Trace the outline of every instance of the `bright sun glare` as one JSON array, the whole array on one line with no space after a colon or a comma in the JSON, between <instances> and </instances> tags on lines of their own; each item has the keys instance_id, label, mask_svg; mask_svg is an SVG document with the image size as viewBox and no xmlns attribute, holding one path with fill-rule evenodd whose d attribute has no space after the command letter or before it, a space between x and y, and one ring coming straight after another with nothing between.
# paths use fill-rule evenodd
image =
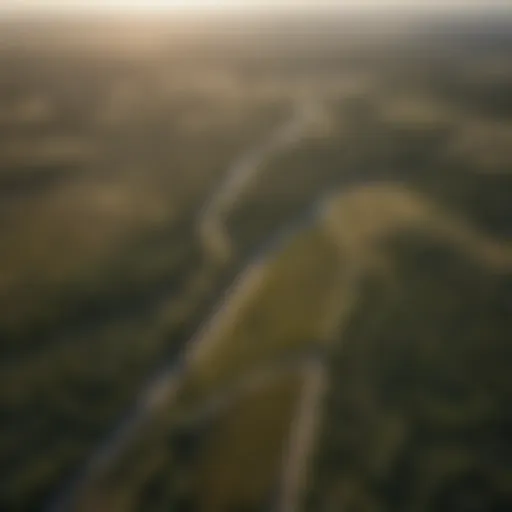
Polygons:
<instances>
[{"instance_id":1,"label":"bright sun glare","mask_svg":"<svg viewBox=\"0 0 512 512\"><path fill-rule=\"evenodd\" d=\"M24 11L92 9L124 11L129 10L140 11L144 10L155 11L187 11L202 10L217 11L228 10L298 8L314 9L319 7L342 8L374 8L414 6L418 7L431 5L450 7L463 6L467 8L481 5L477 0L0 0L0 12L11 9ZM511 0L486 0L486 5L507 5Z\"/></svg>"},{"instance_id":2,"label":"bright sun glare","mask_svg":"<svg viewBox=\"0 0 512 512\"><path fill-rule=\"evenodd\" d=\"M164 11L169 10L184 10L191 11L199 9L218 10L255 8L296 7L311 6L317 4L328 5L332 2L338 2L339 0L215 0L0 0L0 10L10 9L33 10L72 10L76 9L138 10ZM346 2L355 0L343 0Z\"/></svg>"},{"instance_id":3,"label":"bright sun glare","mask_svg":"<svg viewBox=\"0 0 512 512\"><path fill-rule=\"evenodd\" d=\"M240 2L234 2L231 0L110 0L108 3L114 7L127 8L133 8L137 9L141 8L148 9L160 9L164 10L169 9L185 9L189 10L197 8L221 8L230 7L237 4L240 5Z\"/></svg>"},{"instance_id":4,"label":"bright sun glare","mask_svg":"<svg viewBox=\"0 0 512 512\"><path fill-rule=\"evenodd\" d=\"M233 9L256 8L275 8L288 6L299 7L310 7L315 4L328 5L334 4L339 0L307 0L105 0L100 3L107 6L124 9L165 10L188 10L203 9L216 10ZM346 4L353 0L344 0Z\"/></svg>"}]
</instances>

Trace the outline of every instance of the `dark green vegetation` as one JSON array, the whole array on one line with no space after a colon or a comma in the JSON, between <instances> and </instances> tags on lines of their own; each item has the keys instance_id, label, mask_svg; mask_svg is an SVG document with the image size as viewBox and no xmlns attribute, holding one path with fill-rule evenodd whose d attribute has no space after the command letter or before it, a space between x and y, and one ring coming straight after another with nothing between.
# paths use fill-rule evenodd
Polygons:
<instances>
[{"instance_id":1,"label":"dark green vegetation","mask_svg":"<svg viewBox=\"0 0 512 512\"><path fill-rule=\"evenodd\" d=\"M349 322L329 365L333 383L326 405L326 415L312 483L309 510L422 510L497 510L508 510L512 501L512 460L510 453L511 418L508 405L511 399L510 374L510 310L512 274L483 268L468 255L418 231L402 233L388 240L386 249L393 262L392 281L369 275L361 291L360 306Z\"/></svg>"},{"instance_id":2,"label":"dark green vegetation","mask_svg":"<svg viewBox=\"0 0 512 512\"><path fill-rule=\"evenodd\" d=\"M0 146L0 210L2 235L0 239L0 338L2 342L1 385L1 502L18 509L37 509L44 498L66 480L131 405L135 396L155 369L166 364L194 332L222 284L223 273L205 258L194 230L198 210L234 158L281 120L287 108L285 101L273 98L263 100L235 83L236 98L230 96L229 73L220 74L218 87L201 85L215 79L216 71L199 68L201 83L182 72L174 79L174 64L152 55L119 56L119 48L100 54L84 42L72 51L63 42L61 46L31 44L20 34L13 34L13 47L2 47L0 91L2 142ZM35 37L46 41L50 28L35 26Z\"/></svg>"},{"instance_id":3,"label":"dark green vegetation","mask_svg":"<svg viewBox=\"0 0 512 512\"><path fill-rule=\"evenodd\" d=\"M249 23L244 31L223 24L174 26L152 21L12 24L3 32L10 44L0 47L0 510L39 510L53 501L126 416L156 373L172 366L212 311L222 311L220 327L199 337L214 344L187 368L178 397L157 410L134 441L80 497L80 511L266 510L278 503L285 471L284 456L304 382L301 370L308 359L324 359L329 388L323 407L313 409L322 416L304 502L311 510L407 510L500 511L512 508L511 419L508 410L512 391L510 237L512 226L512 41L503 21L481 25L458 22L409 28L339 30L344 21L320 19ZM293 116L298 104L312 109L294 142L263 162L222 218L235 252L222 264L205 249L198 224L202 208L219 189L234 162ZM223 293L236 276L249 285L241 295ZM324 210L326 196L340 204L329 216Z\"/></svg>"}]
</instances>

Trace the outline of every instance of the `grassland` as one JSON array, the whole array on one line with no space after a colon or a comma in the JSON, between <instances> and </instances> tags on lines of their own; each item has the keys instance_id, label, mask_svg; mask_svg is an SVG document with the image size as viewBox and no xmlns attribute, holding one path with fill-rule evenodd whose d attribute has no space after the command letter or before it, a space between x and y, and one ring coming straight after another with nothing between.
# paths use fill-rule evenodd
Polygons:
<instances>
[{"instance_id":1,"label":"grassland","mask_svg":"<svg viewBox=\"0 0 512 512\"><path fill-rule=\"evenodd\" d=\"M241 508L256 508L272 501L280 476L284 447L299 395L300 387L299 376L294 378L286 376L279 381L248 395L213 424L198 456L196 477L197 509L203 511L219 511Z\"/></svg>"},{"instance_id":2,"label":"grassland","mask_svg":"<svg viewBox=\"0 0 512 512\"><path fill-rule=\"evenodd\" d=\"M125 414L144 402L148 380L179 366L178 398L159 405L136 437L78 498L77 511L263 510L280 504L287 469L283 461L307 386L307 361L322 366L328 390L327 399L311 408L321 429L304 451L314 455L313 465L300 458L307 479L303 508L316 511L342 510L507 510L511 509L510 422L510 235L512 211L510 68L512 41L498 27L454 25L386 34L343 31L326 19L312 38L310 20L280 21L293 37L280 38L281 29L259 20L243 32L195 27L193 41L157 24L135 23L148 45L127 36L126 27L102 39L85 24L30 24L30 41L21 26L5 27L11 45L0 48L0 412L0 510L40 510L53 501L125 420ZM201 243L196 221L233 163L289 119L298 97L317 106L318 118L293 145L264 162L227 212L224 228L236 250L228 266L213 260ZM261 39L261 25L277 36Z\"/></svg>"},{"instance_id":3,"label":"grassland","mask_svg":"<svg viewBox=\"0 0 512 512\"><path fill-rule=\"evenodd\" d=\"M199 393L210 392L218 386L237 378L253 367L270 363L274 358L283 358L325 342L321 335L321 327L324 314L333 292L333 276L342 271L340 258L336 247L322 231L316 226L294 236L268 261L257 264L265 266L242 300L236 293L227 298L226 306L217 314L226 316L229 320L219 319L220 325L212 333L206 332L207 339L204 343L204 348L199 347L186 384Z\"/></svg>"}]
</instances>

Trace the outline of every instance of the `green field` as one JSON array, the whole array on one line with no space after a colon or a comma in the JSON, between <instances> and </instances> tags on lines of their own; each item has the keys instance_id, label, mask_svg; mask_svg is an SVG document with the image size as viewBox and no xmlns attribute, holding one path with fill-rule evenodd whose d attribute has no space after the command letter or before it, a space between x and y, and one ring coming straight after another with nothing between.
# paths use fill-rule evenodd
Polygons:
<instances>
[{"instance_id":1,"label":"green field","mask_svg":"<svg viewBox=\"0 0 512 512\"><path fill-rule=\"evenodd\" d=\"M413 16L406 22L370 11L363 16L340 18L324 13L244 17L109 17L0 20L0 58L0 510L12 511L233 511L292 510L499 512L512 509L511 417L512 196L512 45L510 16ZM208 242L208 235L229 241L231 257L221 262ZM316 391L314 368L325 382L326 390ZM296 461L296 473L284 460Z\"/></svg>"}]
</instances>

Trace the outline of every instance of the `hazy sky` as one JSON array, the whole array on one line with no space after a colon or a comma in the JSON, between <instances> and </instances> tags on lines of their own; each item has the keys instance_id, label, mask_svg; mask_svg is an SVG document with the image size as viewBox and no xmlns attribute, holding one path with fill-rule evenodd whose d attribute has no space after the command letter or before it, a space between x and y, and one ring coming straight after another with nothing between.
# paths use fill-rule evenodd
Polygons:
<instances>
[{"instance_id":1,"label":"hazy sky","mask_svg":"<svg viewBox=\"0 0 512 512\"><path fill-rule=\"evenodd\" d=\"M320 7L345 8L360 8L369 9L378 7L383 8L417 7L422 9L427 7L446 8L462 7L467 8L488 8L492 6L506 6L512 4L512 0L0 0L0 7L4 10L23 10L30 11L47 10L98 9L102 8L115 9L171 9L190 10L202 8L226 10L230 9L261 8L316 8Z\"/></svg>"}]
</instances>

